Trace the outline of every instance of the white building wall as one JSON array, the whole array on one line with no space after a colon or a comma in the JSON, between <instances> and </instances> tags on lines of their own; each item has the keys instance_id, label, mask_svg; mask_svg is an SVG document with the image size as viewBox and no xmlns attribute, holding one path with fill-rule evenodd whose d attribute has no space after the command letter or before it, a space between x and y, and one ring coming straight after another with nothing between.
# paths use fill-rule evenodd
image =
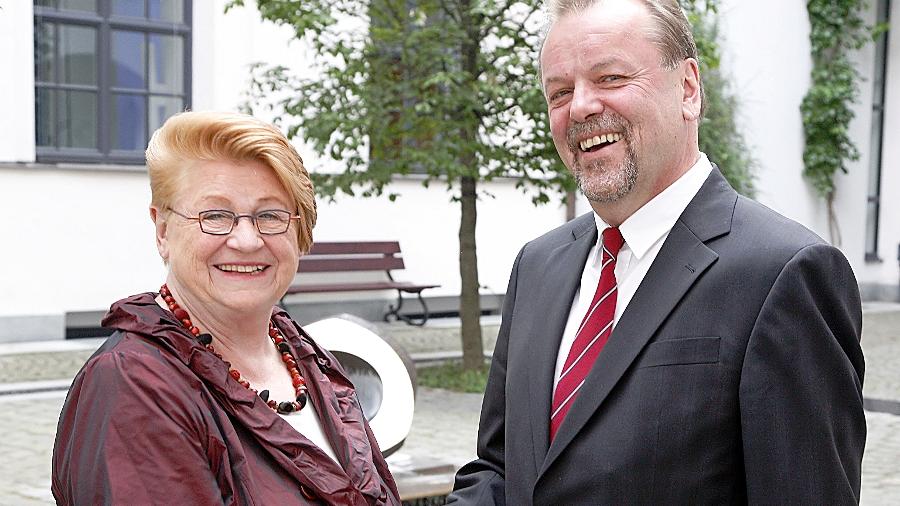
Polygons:
<instances>
[{"instance_id":1,"label":"white building wall","mask_svg":"<svg viewBox=\"0 0 900 506\"><path fill-rule=\"evenodd\" d=\"M738 119L752 156L757 162L757 200L786 216L803 223L821 235L827 236L827 225L823 208L818 202L811 187L802 177L803 132L799 108L810 82L809 25L804 3L775 0L761 0L754 2L727 0L720 5L721 25L722 67L731 78L732 91L738 99L740 110Z\"/></svg>"},{"instance_id":2,"label":"white building wall","mask_svg":"<svg viewBox=\"0 0 900 506\"><path fill-rule=\"evenodd\" d=\"M0 281L0 340L28 332L24 317L42 317L52 324L34 327L34 337L62 337L62 314L80 311L100 311L124 295L158 288L166 272L156 252L148 211L149 191L146 174L140 170L34 166L33 42L31 2L5 2L0 14L0 63L0 111L0 211L3 236L0 263L6 267ZM808 22L804 5L796 2L726 0L722 6L723 65L733 78L734 90L740 98L742 128L759 166L757 185L761 202L829 237L824 205L802 177L802 129L799 106L809 84ZM403 279L442 284L431 295L458 295L458 204L452 203L443 183L425 189L415 177L399 179L390 189L402 195L398 200L339 197L336 203L320 202L316 240L399 240L408 264ZM236 109L248 80L247 65L258 60L302 68L306 57L297 43L289 44L291 30L260 22L254 8L239 8L223 14L225 0L195 0L193 27L193 109ZM895 10L889 53L894 64L889 67L885 145L883 164L880 263L864 263L865 200L868 177L871 81L861 83L861 103L851 131L864 157L850 166L850 175L840 177L836 204L843 236L842 246L862 283L897 283L896 245L900 240L900 163L900 145L890 133L900 131L900 16ZM496 198L484 197L479 204L478 245L480 278L486 294L504 292L513 257L524 242L564 222L564 209L557 204L537 208L509 181L500 180L482 186ZM297 147L312 170L333 170L336 166L320 161L302 143ZM864 74L871 75L872 47L860 54ZM590 210L582 196L577 207L579 212ZM9 321L20 327L10 331Z\"/></svg>"},{"instance_id":3,"label":"white building wall","mask_svg":"<svg viewBox=\"0 0 900 506\"><path fill-rule=\"evenodd\" d=\"M35 158L34 95L33 28L33 11L32 2L20 1L3 2L0 11L0 68L0 127L0 162L32 162Z\"/></svg>"},{"instance_id":4,"label":"white building wall","mask_svg":"<svg viewBox=\"0 0 900 506\"><path fill-rule=\"evenodd\" d=\"M848 174L838 174L836 181L837 192L834 204L840 231L840 239L829 234L826 204L802 176L803 132L800 106L809 86L811 69L808 14L804 3L778 0L760 0L753 2L725 0L720 7L723 69L732 77L732 86L740 104L739 123L757 162L757 200L808 227L844 250L861 284L896 284L898 277L896 250L900 232L900 210L894 198L900 191L897 167L900 163L900 147L893 140L900 124L900 50L897 33L900 29L900 12L894 6L889 57L893 64L889 66L885 147L882 169L882 193L880 253L885 262L868 264L865 260L866 204L870 162L873 155L870 145L874 45L868 44L853 57L863 77L850 133L861 154L860 160L847 164ZM871 8L866 17L870 24L875 18Z\"/></svg>"},{"instance_id":5,"label":"white building wall","mask_svg":"<svg viewBox=\"0 0 900 506\"><path fill-rule=\"evenodd\" d=\"M33 328L44 337L61 337L60 316L65 313L106 310L111 302L133 293L157 289L166 274L157 254L148 209L150 196L147 176L143 170L102 168L98 167L7 166L0 169L0 205L5 216L16 215L27 219L3 220L3 231L11 246L0 249L0 264L14 267L1 277L4 290L0 290L0 339L4 338L3 322L21 321L18 317L50 318L60 336L47 336L46 325ZM340 197L334 202L319 201L319 220L313 236L318 240L400 240L407 267L397 278L441 284L428 295L455 295L459 293L458 249L459 205L452 202L444 184L436 183L425 189L417 177L399 179L388 189L402 195L393 203L385 197L368 199ZM247 84L249 64L258 60L304 68L303 48L289 42L291 30L260 22L257 12L250 8L234 9L224 15L224 0L197 0L194 4L193 47L193 109L236 110ZM509 271L518 249L528 240L564 222L564 209L557 204L537 208L509 181L497 180L481 187L495 198L485 197L479 204L478 244L480 279L485 294L505 292ZM15 146L0 144L5 161L25 162L34 160L34 125L23 130L30 151L24 153ZM31 48L31 8L18 15L14 26L19 48ZM318 159L302 143L297 146L309 169L332 171L334 167ZM23 86L29 96L19 116L33 121L33 78ZM31 51L22 51L17 73L28 77L33 74ZM0 120L0 128L14 130L20 127ZM4 87L14 81L0 77Z\"/></svg>"}]
</instances>

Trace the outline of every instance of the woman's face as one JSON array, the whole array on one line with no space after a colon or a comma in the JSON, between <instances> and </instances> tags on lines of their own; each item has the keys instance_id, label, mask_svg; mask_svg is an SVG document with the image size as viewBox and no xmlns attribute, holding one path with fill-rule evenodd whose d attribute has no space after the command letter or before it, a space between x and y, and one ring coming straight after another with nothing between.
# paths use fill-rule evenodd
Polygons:
<instances>
[{"instance_id":1,"label":"woman's face","mask_svg":"<svg viewBox=\"0 0 900 506\"><path fill-rule=\"evenodd\" d=\"M168 284L191 306L202 304L204 309L215 314L219 311L225 319L227 312L270 311L293 280L298 264L297 220L292 220L287 233L275 235L262 235L250 219L240 218L229 235L212 235L202 232L197 221L186 219L168 210L155 208L151 210L156 226L157 242L160 254L169 266ZM296 214L296 206L272 169L259 162L239 162L215 161L201 163L183 173L171 209L186 216L197 217L199 212L215 209L253 215L260 211L277 209Z\"/></svg>"}]
</instances>

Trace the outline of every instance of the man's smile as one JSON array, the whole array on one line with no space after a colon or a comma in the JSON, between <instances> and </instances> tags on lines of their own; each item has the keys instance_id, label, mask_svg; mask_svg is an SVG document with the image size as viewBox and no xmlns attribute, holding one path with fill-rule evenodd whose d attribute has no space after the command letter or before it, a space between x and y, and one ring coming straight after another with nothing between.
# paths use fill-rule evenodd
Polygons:
<instances>
[{"instance_id":1,"label":"man's smile","mask_svg":"<svg viewBox=\"0 0 900 506\"><path fill-rule=\"evenodd\" d=\"M582 152L593 152L620 141L624 137L619 133L611 133L607 134L597 135L580 141L579 146Z\"/></svg>"}]
</instances>

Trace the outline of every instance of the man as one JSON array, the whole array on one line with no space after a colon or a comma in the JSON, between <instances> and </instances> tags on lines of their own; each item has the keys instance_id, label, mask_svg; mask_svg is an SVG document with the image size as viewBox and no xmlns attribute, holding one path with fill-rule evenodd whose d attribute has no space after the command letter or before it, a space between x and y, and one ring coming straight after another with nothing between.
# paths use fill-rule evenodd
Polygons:
<instances>
[{"instance_id":1,"label":"man","mask_svg":"<svg viewBox=\"0 0 900 506\"><path fill-rule=\"evenodd\" d=\"M676 0L560 0L550 3L551 26L542 50L540 65L552 136L560 155L590 201L593 211L525 245L512 270L479 426L478 459L460 469L450 503L528 505L695 504L853 504L859 501L861 463L866 431L862 402L863 359L860 347L861 309L856 281L844 256L805 228L736 193L697 147L702 94L695 44Z\"/></svg>"}]
</instances>

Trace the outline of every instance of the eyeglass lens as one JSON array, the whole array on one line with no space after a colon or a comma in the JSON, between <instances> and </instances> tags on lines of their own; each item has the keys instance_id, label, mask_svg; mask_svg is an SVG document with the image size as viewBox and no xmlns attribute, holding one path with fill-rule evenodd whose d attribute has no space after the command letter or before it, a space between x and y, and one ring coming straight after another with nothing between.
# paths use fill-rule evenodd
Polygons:
<instances>
[{"instance_id":1,"label":"eyeglass lens","mask_svg":"<svg viewBox=\"0 0 900 506\"><path fill-rule=\"evenodd\" d=\"M198 215L202 231L206 233L221 235L228 234L232 231L238 219L245 217L256 223L257 230L262 234L280 234L286 232L290 224L291 213L281 210L266 210L253 215L238 215L232 212L223 210L210 210L201 212Z\"/></svg>"}]
</instances>

